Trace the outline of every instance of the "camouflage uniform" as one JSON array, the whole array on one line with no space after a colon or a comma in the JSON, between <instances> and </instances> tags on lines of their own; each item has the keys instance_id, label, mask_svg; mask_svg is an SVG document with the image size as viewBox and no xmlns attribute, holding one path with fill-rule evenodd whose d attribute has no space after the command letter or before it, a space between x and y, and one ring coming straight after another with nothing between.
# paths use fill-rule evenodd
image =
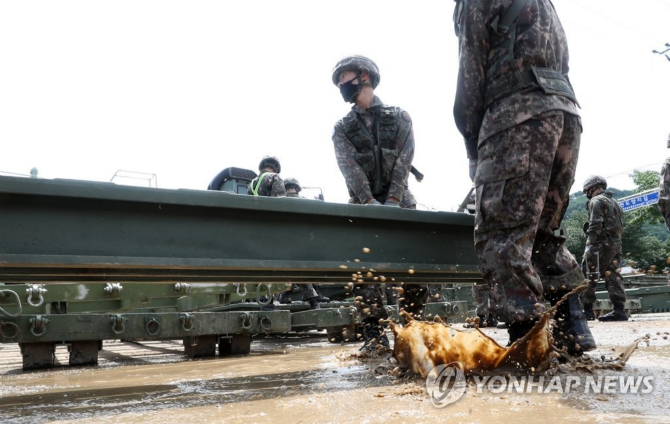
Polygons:
<instances>
[{"instance_id":1,"label":"camouflage uniform","mask_svg":"<svg viewBox=\"0 0 670 424\"><path fill-rule=\"evenodd\" d=\"M389 196L401 200L401 207L416 209L416 200L408 188L408 179L414 154L414 139L411 119L408 113L399 108L385 106L376 95L372 105L365 111L355 104L352 109L344 118L336 123L332 138L338 165L346 181L350 196L349 203L364 204L374 198L383 204ZM376 149L379 154L379 169L376 169Z\"/></svg>"},{"instance_id":2,"label":"camouflage uniform","mask_svg":"<svg viewBox=\"0 0 670 424\"><path fill-rule=\"evenodd\" d=\"M587 304L593 304L596 299L596 287L598 276L604 279L611 303L626 301L622 275L618 271L621 265L622 251L621 236L623 232L623 210L616 200L612 198L612 192L602 192L591 199L586 205L589 212L589 222L586 230L587 240L582 266L585 274L589 276L589 287L583 294L583 301Z\"/></svg>"},{"instance_id":3,"label":"camouflage uniform","mask_svg":"<svg viewBox=\"0 0 670 424\"><path fill-rule=\"evenodd\" d=\"M253 190L258 184L258 196L273 197L282 197L286 196L286 192L283 180L281 178L278 174L271 172L263 172L261 175L253 179L247 190L247 195L254 195ZM261 180L259 186L258 183L259 179Z\"/></svg>"},{"instance_id":4,"label":"camouflage uniform","mask_svg":"<svg viewBox=\"0 0 670 424\"><path fill-rule=\"evenodd\" d=\"M475 304L475 314L480 317L489 318L489 305L490 293L491 289L488 284L474 284L472 288L473 300Z\"/></svg>"},{"instance_id":5,"label":"camouflage uniform","mask_svg":"<svg viewBox=\"0 0 670 424\"><path fill-rule=\"evenodd\" d=\"M372 106L365 110L354 104L350 113L335 124L332 138L338 165L346 181L350 196L349 203L363 204L374 198L383 204L389 196L401 200L401 207L416 209L416 200L408 188L408 177L411 169L414 152L414 139L411 119L408 113L399 108L388 107L375 95ZM357 306L361 320L370 319L386 319L388 315L382 303L383 295L380 285L368 284L354 287L354 295L363 300ZM407 293L412 299L406 297L401 307L406 303L408 308L415 299L415 289ZM379 159L380 169L376 170L374 149L377 145L381 154ZM381 176L381 180L376 180L375 170ZM379 190L373 194L376 184Z\"/></svg>"},{"instance_id":6,"label":"camouflage uniform","mask_svg":"<svg viewBox=\"0 0 670 424\"><path fill-rule=\"evenodd\" d=\"M550 0L529 0L509 29L500 33L489 26L510 7L512 0L481 0L457 3L454 18L459 41L460 63L454 114L457 126L464 138L469 159L477 159L476 184L475 248L481 262L484 283L490 285L490 307L492 315L508 323L531 320L544 310L544 295L559 289L565 290L581 284L583 277L580 267L565 246L565 237L556 234L568 205L569 191L573 183L581 136L581 124L573 92L565 76L568 72L568 53L566 37Z\"/></svg>"}]
</instances>

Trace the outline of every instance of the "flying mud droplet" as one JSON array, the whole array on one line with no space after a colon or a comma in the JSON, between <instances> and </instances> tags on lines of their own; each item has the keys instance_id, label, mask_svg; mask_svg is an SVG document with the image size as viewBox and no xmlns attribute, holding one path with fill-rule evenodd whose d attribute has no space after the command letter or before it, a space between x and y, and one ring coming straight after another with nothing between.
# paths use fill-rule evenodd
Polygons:
<instances>
[{"instance_id":1,"label":"flying mud droplet","mask_svg":"<svg viewBox=\"0 0 670 424\"><path fill-rule=\"evenodd\" d=\"M369 248L365 247L361 250L365 253L370 253L371 250Z\"/></svg>"}]
</instances>

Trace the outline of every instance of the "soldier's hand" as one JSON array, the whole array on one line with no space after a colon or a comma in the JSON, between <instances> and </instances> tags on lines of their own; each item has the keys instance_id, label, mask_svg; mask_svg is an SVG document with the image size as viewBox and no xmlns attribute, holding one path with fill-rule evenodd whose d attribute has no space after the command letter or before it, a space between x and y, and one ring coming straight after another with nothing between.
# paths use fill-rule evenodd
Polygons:
<instances>
[{"instance_id":1,"label":"soldier's hand","mask_svg":"<svg viewBox=\"0 0 670 424\"><path fill-rule=\"evenodd\" d=\"M381 203L375 199L372 199L372 200L366 203L366 205L382 206L381 205L383 204Z\"/></svg>"},{"instance_id":2,"label":"soldier's hand","mask_svg":"<svg viewBox=\"0 0 670 424\"><path fill-rule=\"evenodd\" d=\"M384 206L396 207L400 207L400 201L396 200L398 199L389 198L385 201Z\"/></svg>"},{"instance_id":3,"label":"soldier's hand","mask_svg":"<svg viewBox=\"0 0 670 424\"><path fill-rule=\"evenodd\" d=\"M469 174L471 181L474 181L475 175L476 175L477 165L478 160L476 159L469 159Z\"/></svg>"}]
</instances>

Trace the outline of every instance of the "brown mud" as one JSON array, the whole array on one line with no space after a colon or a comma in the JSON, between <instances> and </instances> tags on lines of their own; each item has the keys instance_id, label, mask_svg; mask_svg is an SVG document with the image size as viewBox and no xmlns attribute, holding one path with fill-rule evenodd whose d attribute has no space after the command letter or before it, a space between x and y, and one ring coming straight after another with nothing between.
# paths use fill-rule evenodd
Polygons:
<instances>
[{"instance_id":1,"label":"brown mud","mask_svg":"<svg viewBox=\"0 0 670 424\"><path fill-rule=\"evenodd\" d=\"M194 360L185 359L179 342L105 343L98 367L57 367L51 370L23 372L18 346L0 344L0 423L86 422L107 423L163 423L167 421L197 423L224 422L358 422L362 423L395 422L489 422L520 420L524 422L603 422L609 424L620 422L670 422L670 314L636 315L626 323L589 323L599 348L587 354L593 363L615 358L636 340L648 335L648 341L641 343L622 370L579 369L579 375L654 376L654 391L648 394L584 394L576 391L569 394L479 393L471 386L460 400L441 409L433 406L425 390L424 380L417 378L397 378L392 375L397 363L388 357L360 358L355 354L361 343L334 345L327 342L325 334L312 332L301 336L254 339L250 356ZM506 330L483 328L482 332L503 346L507 342ZM67 364L67 351L61 347L56 352L60 363Z\"/></svg>"}]
</instances>

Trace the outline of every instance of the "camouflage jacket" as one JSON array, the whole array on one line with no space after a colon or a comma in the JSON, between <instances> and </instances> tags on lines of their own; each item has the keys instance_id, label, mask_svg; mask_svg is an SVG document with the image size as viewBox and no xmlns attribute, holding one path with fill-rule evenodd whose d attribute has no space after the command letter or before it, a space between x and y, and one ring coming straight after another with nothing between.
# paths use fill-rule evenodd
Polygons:
<instances>
[{"instance_id":1,"label":"camouflage jacket","mask_svg":"<svg viewBox=\"0 0 670 424\"><path fill-rule=\"evenodd\" d=\"M667 158L661 170L660 185L660 191L659 196L658 207L665 220L667 228L670 232L670 158Z\"/></svg>"},{"instance_id":2,"label":"camouflage jacket","mask_svg":"<svg viewBox=\"0 0 670 424\"><path fill-rule=\"evenodd\" d=\"M590 200L586 206L589 213L589 220L586 232L588 238L587 245L591 245L598 249L603 242L620 240L623 230L623 210L617 201L613 197L613 193L605 191L601 193Z\"/></svg>"},{"instance_id":3,"label":"camouflage jacket","mask_svg":"<svg viewBox=\"0 0 670 424\"><path fill-rule=\"evenodd\" d=\"M518 71L527 71L533 66L558 71L567 78L568 70L568 50L566 37L554 8L549 0L528 0L526 7L522 10L511 30L498 36L489 26L495 17L503 14L514 0L488 0L466 1L457 1L454 17L455 28L459 41L459 69L454 110L454 116L457 127L464 138L469 159L478 159L477 147L479 143L495 134L550 110L559 110L578 115L576 103L561 95L545 94L538 86L528 86L487 105L487 86L511 83Z\"/></svg>"},{"instance_id":4,"label":"camouflage jacket","mask_svg":"<svg viewBox=\"0 0 670 424\"><path fill-rule=\"evenodd\" d=\"M252 195L271 197L282 197L286 196L286 192L283 180L279 176L278 174L270 172L265 172L253 179L248 187L247 194ZM253 193L255 189L257 192Z\"/></svg>"},{"instance_id":5,"label":"camouflage jacket","mask_svg":"<svg viewBox=\"0 0 670 424\"><path fill-rule=\"evenodd\" d=\"M376 95L372 106L365 111L355 104L349 113L335 124L332 137L337 163L345 179L353 203L365 203L375 197L382 202L389 196L402 200L408 186L408 177L411 169L415 146L411 118L405 110L384 105ZM381 178L378 184L382 189L373 195L373 191L377 174ZM380 153L378 162L380 169L376 170L375 149ZM357 133L354 139L350 139L354 131Z\"/></svg>"}]
</instances>

